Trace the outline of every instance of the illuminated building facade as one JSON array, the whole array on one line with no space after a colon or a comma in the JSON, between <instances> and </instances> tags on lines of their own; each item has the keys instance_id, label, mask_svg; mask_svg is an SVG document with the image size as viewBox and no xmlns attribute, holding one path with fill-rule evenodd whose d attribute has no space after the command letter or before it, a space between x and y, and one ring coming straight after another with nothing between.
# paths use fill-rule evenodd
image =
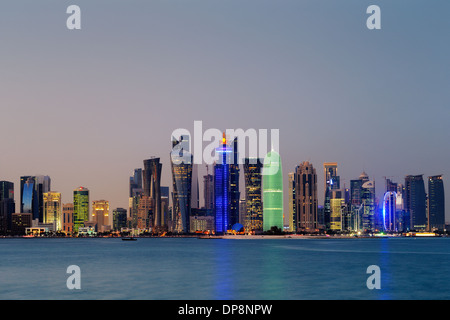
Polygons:
<instances>
[{"instance_id":1,"label":"illuminated building facade","mask_svg":"<svg viewBox=\"0 0 450 320\"><path fill-rule=\"evenodd\" d=\"M62 205L62 225L63 231L67 233L67 234L71 234L73 231L73 219L74 207L73 203L67 203Z\"/></svg>"},{"instance_id":2,"label":"illuminated building facade","mask_svg":"<svg viewBox=\"0 0 450 320\"><path fill-rule=\"evenodd\" d=\"M73 203L74 207L73 216L73 232L78 233L79 228L85 226L85 223L89 221L90 215L89 189L83 187L79 187L73 191Z\"/></svg>"},{"instance_id":3,"label":"illuminated building facade","mask_svg":"<svg viewBox=\"0 0 450 320\"><path fill-rule=\"evenodd\" d=\"M296 176L294 172L290 172L288 175L288 206L289 212L288 223L289 229L287 231L292 232L296 231L297 222L296 211L296 189L295 178Z\"/></svg>"},{"instance_id":4,"label":"illuminated building facade","mask_svg":"<svg viewBox=\"0 0 450 320\"><path fill-rule=\"evenodd\" d=\"M327 162L323 164L324 172L324 188L325 192L324 201L324 208L323 223L326 229L330 228L331 211L330 202L332 191L340 188L340 179L337 173L337 162Z\"/></svg>"},{"instance_id":5,"label":"illuminated building facade","mask_svg":"<svg viewBox=\"0 0 450 320\"><path fill-rule=\"evenodd\" d=\"M172 197L173 203L174 231L178 233L190 233L190 228L191 202L192 198L191 192L192 184L193 157L188 148L189 142L189 136L181 136L178 140L173 138L172 142L171 163L173 190Z\"/></svg>"},{"instance_id":6,"label":"illuminated building facade","mask_svg":"<svg viewBox=\"0 0 450 320\"><path fill-rule=\"evenodd\" d=\"M63 229L62 220L62 210L61 197L61 193L51 191L43 193L43 204L44 212L43 223L48 224L53 224L56 231L59 231Z\"/></svg>"},{"instance_id":7,"label":"illuminated building facade","mask_svg":"<svg viewBox=\"0 0 450 320\"><path fill-rule=\"evenodd\" d=\"M230 215L229 220L230 218L229 224L232 226L237 223L239 223L239 205L240 197L239 178L240 172L238 158L239 160L238 151L238 139L234 138L230 143L229 147L232 151L232 161L229 166L229 171L230 175L229 179L230 187Z\"/></svg>"},{"instance_id":8,"label":"illuminated building facade","mask_svg":"<svg viewBox=\"0 0 450 320\"><path fill-rule=\"evenodd\" d=\"M13 213L12 216L12 225L11 234L14 235L25 235L25 231L27 227L28 228L32 226L33 214L31 213Z\"/></svg>"},{"instance_id":9,"label":"illuminated building facade","mask_svg":"<svg viewBox=\"0 0 450 320\"><path fill-rule=\"evenodd\" d=\"M296 215L296 224L295 228L297 232L314 232L318 227L318 205L317 182L317 176L316 171L312 165L312 164L306 161L297 166L295 174L295 187L296 193L295 197L296 203L295 207Z\"/></svg>"},{"instance_id":10,"label":"illuminated building facade","mask_svg":"<svg viewBox=\"0 0 450 320\"><path fill-rule=\"evenodd\" d=\"M111 228L110 213L109 201L103 200L97 200L92 202L92 221L96 223L98 232L102 232L109 231Z\"/></svg>"},{"instance_id":11,"label":"illuminated building facade","mask_svg":"<svg viewBox=\"0 0 450 320\"><path fill-rule=\"evenodd\" d=\"M153 219L152 223L154 227L162 227L165 220L162 216L161 203L161 190L160 186L162 166L160 162L160 158L152 158L150 159L144 160L143 181L143 195L152 198L154 207L153 210Z\"/></svg>"},{"instance_id":12,"label":"illuminated building facade","mask_svg":"<svg viewBox=\"0 0 450 320\"><path fill-rule=\"evenodd\" d=\"M262 199L262 176L261 172L263 164L259 158L244 158L245 192L245 220L240 222L244 227L245 232L250 233L257 233L263 231L263 222Z\"/></svg>"},{"instance_id":13,"label":"illuminated building facade","mask_svg":"<svg viewBox=\"0 0 450 320\"><path fill-rule=\"evenodd\" d=\"M428 230L431 231L436 230L443 231L445 228L445 201L444 186L443 182L442 175L437 175L428 177Z\"/></svg>"},{"instance_id":14,"label":"illuminated building facade","mask_svg":"<svg viewBox=\"0 0 450 320\"><path fill-rule=\"evenodd\" d=\"M38 175L36 176L22 176L20 179L21 184L20 195L21 202L20 209L22 213L32 213L33 220L37 220L42 223L44 219L43 193L51 191L51 180L49 176Z\"/></svg>"},{"instance_id":15,"label":"illuminated building facade","mask_svg":"<svg viewBox=\"0 0 450 320\"><path fill-rule=\"evenodd\" d=\"M345 191L341 189L333 190L331 194L330 201L330 230L335 231L344 231L344 221L346 204L345 197Z\"/></svg>"},{"instance_id":16,"label":"illuminated building facade","mask_svg":"<svg viewBox=\"0 0 450 320\"><path fill-rule=\"evenodd\" d=\"M113 210L113 230L116 231L121 231L122 228L126 228L127 226L127 210L123 208L117 208Z\"/></svg>"},{"instance_id":17,"label":"illuminated building facade","mask_svg":"<svg viewBox=\"0 0 450 320\"><path fill-rule=\"evenodd\" d=\"M265 156L263 167L263 231L268 231L275 227L283 231L283 181L281 157L276 151L272 150Z\"/></svg>"},{"instance_id":18,"label":"illuminated building facade","mask_svg":"<svg viewBox=\"0 0 450 320\"><path fill-rule=\"evenodd\" d=\"M230 211L231 206L230 183L230 165L232 152L232 149L228 147L226 138L224 133L221 146L215 150L218 155L218 160L214 167L214 177L215 217L215 232L220 234L225 232L231 228Z\"/></svg>"},{"instance_id":19,"label":"illuminated building facade","mask_svg":"<svg viewBox=\"0 0 450 320\"><path fill-rule=\"evenodd\" d=\"M394 191L387 191L384 195L383 199L382 216L382 222L383 230L387 232L395 232L398 230L397 225L397 209L396 205L397 201L397 193ZM388 188L388 190L392 190L392 188Z\"/></svg>"}]
</instances>

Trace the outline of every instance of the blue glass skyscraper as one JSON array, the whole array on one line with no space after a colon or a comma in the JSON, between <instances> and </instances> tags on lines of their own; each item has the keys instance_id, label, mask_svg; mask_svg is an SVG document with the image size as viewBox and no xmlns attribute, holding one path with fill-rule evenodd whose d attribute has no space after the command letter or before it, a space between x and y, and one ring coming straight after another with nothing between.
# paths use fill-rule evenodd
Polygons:
<instances>
[{"instance_id":1,"label":"blue glass skyscraper","mask_svg":"<svg viewBox=\"0 0 450 320\"><path fill-rule=\"evenodd\" d=\"M215 212L215 221L216 233L224 233L231 227L230 214L230 205L231 201L230 188L230 158L233 150L227 146L225 135L222 140L222 145L215 150L219 156L218 162L215 164L214 169Z\"/></svg>"}]
</instances>

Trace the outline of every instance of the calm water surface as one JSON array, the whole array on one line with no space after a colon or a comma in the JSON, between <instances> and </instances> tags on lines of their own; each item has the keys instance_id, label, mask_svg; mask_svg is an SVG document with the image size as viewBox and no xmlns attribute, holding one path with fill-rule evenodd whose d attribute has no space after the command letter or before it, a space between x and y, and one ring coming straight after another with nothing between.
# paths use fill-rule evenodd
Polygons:
<instances>
[{"instance_id":1,"label":"calm water surface","mask_svg":"<svg viewBox=\"0 0 450 320\"><path fill-rule=\"evenodd\" d=\"M450 299L450 238L313 239L274 239L236 240L224 239L204 240L185 238L144 238L130 242L112 238L76 239L0 239L0 299L181 299L252 299L259 300L276 299ZM81 269L81 290L69 290L65 283L69 276L66 272L68 265L78 265ZM365 283L369 276L366 271L369 265L378 265L381 270L381 290L369 290Z\"/></svg>"}]
</instances>

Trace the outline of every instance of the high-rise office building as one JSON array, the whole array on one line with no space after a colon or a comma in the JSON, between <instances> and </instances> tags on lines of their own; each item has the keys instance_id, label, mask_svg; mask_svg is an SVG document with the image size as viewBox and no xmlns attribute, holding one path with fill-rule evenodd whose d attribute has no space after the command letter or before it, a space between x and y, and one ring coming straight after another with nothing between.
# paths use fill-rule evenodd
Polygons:
<instances>
[{"instance_id":1,"label":"high-rise office building","mask_svg":"<svg viewBox=\"0 0 450 320\"><path fill-rule=\"evenodd\" d=\"M297 223L296 210L296 191L295 176L296 178L295 172L290 172L288 175L288 188L289 192L288 197L288 207L289 211L288 224L289 228L288 229L289 232L295 232L296 230Z\"/></svg>"},{"instance_id":2,"label":"high-rise office building","mask_svg":"<svg viewBox=\"0 0 450 320\"><path fill-rule=\"evenodd\" d=\"M172 225L172 221L169 212L169 205L170 207L169 198L169 194L170 194L168 186L161 186L161 208L162 216L164 220L163 223L164 226L169 226L169 224Z\"/></svg>"},{"instance_id":3,"label":"high-rise office building","mask_svg":"<svg viewBox=\"0 0 450 320\"><path fill-rule=\"evenodd\" d=\"M43 223L50 224L54 224L54 230L60 231L63 230L62 208L61 199L61 193L52 191L43 193L43 206L44 212Z\"/></svg>"},{"instance_id":4,"label":"high-rise office building","mask_svg":"<svg viewBox=\"0 0 450 320\"><path fill-rule=\"evenodd\" d=\"M113 210L113 230L116 231L121 231L122 228L126 228L127 226L127 210L123 208L117 208Z\"/></svg>"},{"instance_id":5,"label":"high-rise office building","mask_svg":"<svg viewBox=\"0 0 450 320\"><path fill-rule=\"evenodd\" d=\"M230 211L231 209L230 178L230 163L232 160L232 149L227 145L227 141L224 133L221 146L215 150L218 155L218 160L214 166L214 193L215 201L214 205L215 215L215 232L220 234L228 231L231 227Z\"/></svg>"},{"instance_id":6,"label":"high-rise office building","mask_svg":"<svg viewBox=\"0 0 450 320\"><path fill-rule=\"evenodd\" d=\"M162 166L160 162L160 158L152 158L144 160L143 181L143 195L147 196L152 198L154 207L153 210L153 227L157 228L162 227L165 219L162 217L161 202L161 190L160 186Z\"/></svg>"},{"instance_id":7,"label":"high-rise office building","mask_svg":"<svg viewBox=\"0 0 450 320\"><path fill-rule=\"evenodd\" d=\"M133 197L142 193L143 186L142 181L142 168L138 168L134 170L134 174L130 177L129 186L130 191L129 192L129 197Z\"/></svg>"},{"instance_id":8,"label":"high-rise office building","mask_svg":"<svg viewBox=\"0 0 450 320\"><path fill-rule=\"evenodd\" d=\"M405 177L405 209L406 213L409 217L410 223L410 230L417 230L422 231L426 229L427 225L427 219L426 208L427 202L425 188L424 184L423 175L409 175Z\"/></svg>"},{"instance_id":9,"label":"high-rise office building","mask_svg":"<svg viewBox=\"0 0 450 320\"><path fill-rule=\"evenodd\" d=\"M154 212L153 214L154 206L154 201L152 197L144 195L140 197L137 215L137 228L143 230L148 230L146 231L154 230Z\"/></svg>"},{"instance_id":10,"label":"high-rise office building","mask_svg":"<svg viewBox=\"0 0 450 320\"><path fill-rule=\"evenodd\" d=\"M331 211L330 202L332 190L340 189L340 178L337 174L337 162L326 162L323 164L324 172L324 188L325 192L324 201L324 220L323 222L326 229L330 228Z\"/></svg>"},{"instance_id":11,"label":"high-rise office building","mask_svg":"<svg viewBox=\"0 0 450 320\"><path fill-rule=\"evenodd\" d=\"M345 190L341 189L333 189L331 193L330 200L330 230L334 231L339 232L344 230L345 210L346 207Z\"/></svg>"},{"instance_id":12,"label":"high-rise office building","mask_svg":"<svg viewBox=\"0 0 450 320\"><path fill-rule=\"evenodd\" d=\"M239 159L238 148L238 139L234 138L230 143L229 147L232 151L232 162L229 166L230 174L230 218L229 216L231 226L239 222L239 208L240 194L239 179L240 171L238 159Z\"/></svg>"},{"instance_id":13,"label":"high-rise office building","mask_svg":"<svg viewBox=\"0 0 450 320\"><path fill-rule=\"evenodd\" d=\"M361 215L362 230L365 232L372 232L376 230L375 223L376 214L375 191L375 181L367 181L362 184L361 191L361 206L362 212L361 210L362 217Z\"/></svg>"},{"instance_id":14,"label":"high-rise office building","mask_svg":"<svg viewBox=\"0 0 450 320\"><path fill-rule=\"evenodd\" d=\"M212 212L213 212L214 208L214 176L211 174L207 173L203 178L204 198L204 207ZM207 169L208 171L208 166Z\"/></svg>"},{"instance_id":15,"label":"high-rise office building","mask_svg":"<svg viewBox=\"0 0 450 320\"><path fill-rule=\"evenodd\" d=\"M73 218L74 208L73 203L64 203L62 207L62 225L63 231L67 233L67 234L71 234L73 231Z\"/></svg>"},{"instance_id":16,"label":"high-rise office building","mask_svg":"<svg viewBox=\"0 0 450 320\"><path fill-rule=\"evenodd\" d=\"M268 231L275 227L282 231L284 226L283 215L283 181L281 157L276 151L272 150L265 156L263 167L263 231Z\"/></svg>"},{"instance_id":17,"label":"high-rise office building","mask_svg":"<svg viewBox=\"0 0 450 320\"><path fill-rule=\"evenodd\" d=\"M12 222L12 214L15 213L14 188L14 183L7 181L0 181L0 234L5 235L9 234L11 232Z\"/></svg>"},{"instance_id":18,"label":"high-rise office building","mask_svg":"<svg viewBox=\"0 0 450 320\"><path fill-rule=\"evenodd\" d=\"M92 221L96 223L98 232L105 232L110 230L111 228L109 201L103 200L97 200L92 202Z\"/></svg>"},{"instance_id":19,"label":"high-rise office building","mask_svg":"<svg viewBox=\"0 0 450 320\"><path fill-rule=\"evenodd\" d=\"M33 220L37 220L42 223L44 219L43 197L43 193L51 191L51 180L49 176L38 175L36 176L22 176L20 179L21 184L20 195L21 202L20 207L22 213L32 213Z\"/></svg>"},{"instance_id":20,"label":"high-rise office building","mask_svg":"<svg viewBox=\"0 0 450 320\"><path fill-rule=\"evenodd\" d=\"M191 203L192 197L191 193L192 189L192 173L193 157L191 153L183 147L189 144L189 136L181 136L179 139L173 138L172 142L171 163L173 189L172 193L173 205L174 226L175 232L182 233L190 233L190 228Z\"/></svg>"},{"instance_id":21,"label":"high-rise office building","mask_svg":"<svg viewBox=\"0 0 450 320\"><path fill-rule=\"evenodd\" d=\"M428 230L432 231L435 230L443 231L445 228L445 201L444 186L443 182L442 175L438 175L434 176L429 176L428 179Z\"/></svg>"},{"instance_id":22,"label":"high-rise office building","mask_svg":"<svg viewBox=\"0 0 450 320\"><path fill-rule=\"evenodd\" d=\"M73 204L74 208L73 215L73 232L78 233L79 228L85 226L85 223L89 221L90 217L90 212L89 191L86 187L80 187L73 190Z\"/></svg>"},{"instance_id":23,"label":"high-rise office building","mask_svg":"<svg viewBox=\"0 0 450 320\"><path fill-rule=\"evenodd\" d=\"M397 195L396 191L388 191L384 195L383 199L382 216L382 226L384 231L389 232L394 232L398 231L397 210L396 204L397 202ZM392 190L393 186L387 189ZM395 190L397 187L395 185Z\"/></svg>"},{"instance_id":24,"label":"high-rise office building","mask_svg":"<svg viewBox=\"0 0 450 320\"><path fill-rule=\"evenodd\" d=\"M312 165L312 164L306 161L297 166L295 174L295 188L296 192L295 199L296 203L295 207L296 217L296 224L295 228L297 232L315 232L318 228L318 205L317 182L317 176L316 171Z\"/></svg>"},{"instance_id":25,"label":"high-rise office building","mask_svg":"<svg viewBox=\"0 0 450 320\"><path fill-rule=\"evenodd\" d=\"M245 158L244 161L245 191L245 220L240 222L244 227L245 232L250 233L258 233L263 231L262 190L262 161L258 158Z\"/></svg>"}]
</instances>

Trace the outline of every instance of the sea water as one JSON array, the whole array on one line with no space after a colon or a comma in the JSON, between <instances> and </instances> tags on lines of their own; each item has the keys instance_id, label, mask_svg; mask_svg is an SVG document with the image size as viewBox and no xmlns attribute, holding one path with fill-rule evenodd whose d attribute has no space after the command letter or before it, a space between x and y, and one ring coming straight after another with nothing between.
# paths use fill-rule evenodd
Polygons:
<instances>
[{"instance_id":1,"label":"sea water","mask_svg":"<svg viewBox=\"0 0 450 320\"><path fill-rule=\"evenodd\" d=\"M198 300L292 300L325 299L450 299L450 238L398 238L345 239L218 239L176 238L140 238L136 241L123 241L119 238L10 238L0 239L0 299L69 299ZM80 268L81 289L69 289L66 282L71 275L66 269L73 264ZM368 289L367 279L372 275L366 272L371 264L380 268L380 289Z\"/></svg>"}]
</instances>

